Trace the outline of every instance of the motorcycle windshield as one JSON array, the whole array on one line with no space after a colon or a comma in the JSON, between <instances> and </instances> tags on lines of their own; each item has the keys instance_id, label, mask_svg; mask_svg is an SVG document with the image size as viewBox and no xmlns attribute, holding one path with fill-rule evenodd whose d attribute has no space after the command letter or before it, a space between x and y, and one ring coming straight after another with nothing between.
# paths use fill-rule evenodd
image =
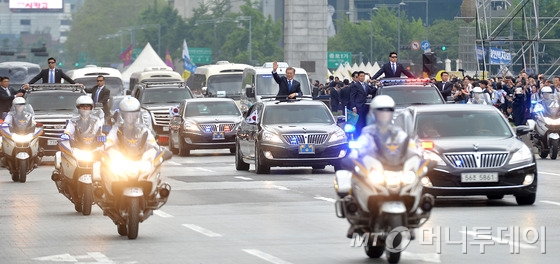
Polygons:
<instances>
[{"instance_id":1,"label":"motorcycle windshield","mask_svg":"<svg viewBox=\"0 0 560 264\"><path fill-rule=\"evenodd\" d=\"M12 121L10 124L10 130L12 133L25 134L34 132L35 125L33 120L34 114L33 107L29 104L16 104L18 105L13 105L9 113L12 117Z\"/></svg>"},{"instance_id":2,"label":"motorcycle windshield","mask_svg":"<svg viewBox=\"0 0 560 264\"><path fill-rule=\"evenodd\" d=\"M545 116L556 119L556 118L560 117L560 104L558 100L559 99L553 99L549 100L543 100L544 112Z\"/></svg>"}]
</instances>

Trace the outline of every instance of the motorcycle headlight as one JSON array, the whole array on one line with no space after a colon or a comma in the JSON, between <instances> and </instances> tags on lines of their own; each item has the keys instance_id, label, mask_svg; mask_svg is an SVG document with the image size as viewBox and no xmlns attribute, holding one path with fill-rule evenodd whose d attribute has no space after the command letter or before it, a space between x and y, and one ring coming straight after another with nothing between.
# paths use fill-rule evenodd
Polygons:
<instances>
[{"instance_id":1,"label":"motorcycle headlight","mask_svg":"<svg viewBox=\"0 0 560 264\"><path fill-rule=\"evenodd\" d=\"M329 140L329 142L345 141L346 139L346 135L344 131L341 130L343 129L339 129L339 130L332 134Z\"/></svg>"},{"instance_id":2,"label":"motorcycle headlight","mask_svg":"<svg viewBox=\"0 0 560 264\"><path fill-rule=\"evenodd\" d=\"M385 181L385 176L382 172L373 170L369 174L369 178L372 182L374 184L383 184Z\"/></svg>"},{"instance_id":3,"label":"motorcycle headlight","mask_svg":"<svg viewBox=\"0 0 560 264\"><path fill-rule=\"evenodd\" d=\"M278 135L274 133L268 131L264 131L263 134L263 140L278 143L282 143L282 141Z\"/></svg>"},{"instance_id":4,"label":"motorcycle headlight","mask_svg":"<svg viewBox=\"0 0 560 264\"><path fill-rule=\"evenodd\" d=\"M17 143L21 143L30 142L33 138L33 134L31 133L25 135L13 134L12 135L12 139Z\"/></svg>"},{"instance_id":5,"label":"motorcycle headlight","mask_svg":"<svg viewBox=\"0 0 560 264\"><path fill-rule=\"evenodd\" d=\"M533 157L533 154L530 148L525 145L523 145L520 149L513 154L511 160L510 158L509 164L514 164L529 161L531 161Z\"/></svg>"},{"instance_id":6,"label":"motorcycle headlight","mask_svg":"<svg viewBox=\"0 0 560 264\"><path fill-rule=\"evenodd\" d=\"M200 130L196 123L192 122L184 122L184 124L183 125L185 130L190 131L200 131Z\"/></svg>"},{"instance_id":7,"label":"motorcycle headlight","mask_svg":"<svg viewBox=\"0 0 560 264\"><path fill-rule=\"evenodd\" d=\"M558 119L553 119L549 117L544 117L544 120L547 125L560 125L560 118Z\"/></svg>"},{"instance_id":8,"label":"motorcycle headlight","mask_svg":"<svg viewBox=\"0 0 560 264\"><path fill-rule=\"evenodd\" d=\"M88 162L93 160L93 156L92 152L88 151L84 151L79 149L73 149L73 155L77 160L81 161Z\"/></svg>"},{"instance_id":9,"label":"motorcycle headlight","mask_svg":"<svg viewBox=\"0 0 560 264\"><path fill-rule=\"evenodd\" d=\"M428 150L424 151L423 152L423 158L426 160L431 160L436 162L438 166L444 166L446 165L442 158L437 154L431 151L426 151Z\"/></svg>"},{"instance_id":10,"label":"motorcycle headlight","mask_svg":"<svg viewBox=\"0 0 560 264\"><path fill-rule=\"evenodd\" d=\"M416 174L412 171L407 171L403 173L401 177L401 182L406 185L411 184L417 179Z\"/></svg>"}]
</instances>

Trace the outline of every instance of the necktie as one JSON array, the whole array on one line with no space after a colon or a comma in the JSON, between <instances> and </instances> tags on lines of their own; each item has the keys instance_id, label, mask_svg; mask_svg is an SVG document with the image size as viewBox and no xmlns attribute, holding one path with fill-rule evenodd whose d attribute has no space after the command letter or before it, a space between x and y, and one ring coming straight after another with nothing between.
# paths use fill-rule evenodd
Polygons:
<instances>
[{"instance_id":1,"label":"necktie","mask_svg":"<svg viewBox=\"0 0 560 264\"><path fill-rule=\"evenodd\" d=\"M54 78L55 80L54 74L54 70L50 70L49 79L49 83L53 83L55 82Z\"/></svg>"},{"instance_id":2,"label":"necktie","mask_svg":"<svg viewBox=\"0 0 560 264\"><path fill-rule=\"evenodd\" d=\"M442 82L442 91L443 91L445 86L445 82Z\"/></svg>"},{"instance_id":3,"label":"necktie","mask_svg":"<svg viewBox=\"0 0 560 264\"><path fill-rule=\"evenodd\" d=\"M292 86L292 82L290 79L288 82L289 84L288 89L289 87L289 92L291 92Z\"/></svg>"},{"instance_id":4,"label":"necktie","mask_svg":"<svg viewBox=\"0 0 560 264\"><path fill-rule=\"evenodd\" d=\"M362 83L363 88L364 92L366 92L367 94L366 87L365 83Z\"/></svg>"},{"instance_id":5,"label":"necktie","mask_svg":"<svg viewBox=\"0 0 560 264\"><path fill-rule=\"evenodd\" d=\"M94 102L97 103L98 101L98 97L100 92L102 88L103 87L99 87L96 93Z\"/></svg>"},{"instance_id":6,"label":"necktie","mask_svg":"<svg viewBox=\"0 0 560 264\"><path fill-rule=\"evenodd\" d=\"M396 73L396 69L395 64L392 64L392 67L393 75L397 74Z\"/></svg>"},{"instance_id":7,"label":"necktie","mask_svg":"<svg viewBox=\"0 0 560 264\"><path fill-rule=\"evenodd\" d=\"M4 88L8 96L12 96L11 95L9 88Z\"/></svg>"}]
</instances>

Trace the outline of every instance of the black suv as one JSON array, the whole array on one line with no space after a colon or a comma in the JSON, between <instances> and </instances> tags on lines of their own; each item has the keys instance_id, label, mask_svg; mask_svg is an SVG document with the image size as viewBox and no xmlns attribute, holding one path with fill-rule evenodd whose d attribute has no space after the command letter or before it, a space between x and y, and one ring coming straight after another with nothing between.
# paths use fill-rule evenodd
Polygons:
<instances>
[{"instance_id":1,"label":"black suv","mask_svg":"<svg viewBox=\"0 0 560 264\"><path fill-rule=\"evenodd\" d=\"M338 170L340 160L346 156L348 149L346 133L337 124L328 107L322 102L310 100L288 100L280 101L274 100L266 101L257 102L249 108L237 130L236 139L236 148L235 161L237 170L249 170L249 163L255 164L255 170L257 174L270 174L270 167L277 166L287 167L292 166L310 166L314 169L323 169L327 165L332 165Z\"/></svg>"},{"instance_id":2,"label":"black suv","mask_svg":"<svg viewBox=\"0 0 560 264\"><path fill-rule=\"evenodd\" d=\"M76 108L75 105L76 100L79 96L84 95L80 85L65 84L32 84L30 89L25 95L27 103L31 104L34 110L35 116L35 122L43 124L44 132L40 139L39 144L40 148L43 148L45 156L53 156L58 150L58 141L66 126L67 120L71 119Z\"/></svg>"},{"instance_id":3,"label":"black suv","mask_svg":"<svg viewBox=\"0 0 560 264\"><path fill-rule=\"evenodd\" d=\"M193 98L191 91L186 85L185 82L149 82L145 83L138 83L130 94L139 100L143 108L149 112L153 123L153 128L157 136L158 142L161 145L165 145L168 143L169 127L169 123L170 119L169 112L171 108L177 106L185 99Z\"/></svg>"}]
</instances>

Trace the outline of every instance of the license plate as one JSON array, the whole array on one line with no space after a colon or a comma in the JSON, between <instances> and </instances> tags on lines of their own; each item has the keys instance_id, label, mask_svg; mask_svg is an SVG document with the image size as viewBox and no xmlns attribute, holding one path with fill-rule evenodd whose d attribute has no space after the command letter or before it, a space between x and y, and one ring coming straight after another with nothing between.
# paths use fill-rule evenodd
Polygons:
<instances>
[{"instance_id":1,"label":"license plate","mask_svg":"<svg viewBox=\"0 0 560 264\"><path fill-rule=\"evenodd\" d=\"M462 173L461 176L461 182L498 182L498 173L493 173L489 172L491 173Z\"/></svg>"},{"instance_id":2,"label":"license plate","mask_svg":"<svg viewBox=\"0 0 560 264\"><path fill-rule=\"evenodd\" d=\"M163 131L167 132L168 130L169 132L169 127L168 126L164 126L163 129Z\"/></svg>"},{"instance_id":3,"label":"license plate","mask_svg":"<svg viewBox=\"0 0 560 264\"><path fill-rule=\"evenodd\" d=\"M212 137L213 140L224 140L225 138L225 133L223 132L213 132Z\"/></svg>"},{"instance_id":4,"label":"license plate","mask_svg":"<svg viewBox=\"0 0 560 264\"><path fill-rule=\"evenodd\" d=\"M299 147L299 154L315 154L315 149L313 144L300 144Z\"/></svg>"},{"instance_id":5,"label":"license plate","mask_svg":"<svg viewBox=\"0 0 560 264\"><path fill-rule=\"evenodd\" d=\"M58 144L58 140L48 140L47 143L47 145L57 145Z\"/></svg>"}]
</instances>

